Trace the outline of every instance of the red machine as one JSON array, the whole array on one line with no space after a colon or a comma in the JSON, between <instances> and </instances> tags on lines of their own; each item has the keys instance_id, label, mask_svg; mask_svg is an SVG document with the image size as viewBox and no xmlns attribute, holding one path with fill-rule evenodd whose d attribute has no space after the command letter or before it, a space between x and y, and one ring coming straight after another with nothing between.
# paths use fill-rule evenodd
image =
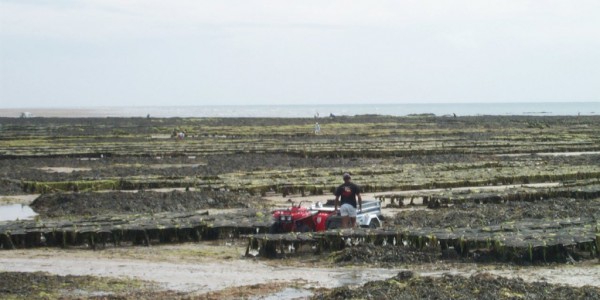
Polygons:
<instances>
[{"instance_id":1,"label":"red machine","mask_svg":"<svg viewBox=\"0 0 600 300\"><path fill-rule=\"evenodd\" d=\"M327 229L327 220L333 213L332 209L319 210L318 206L303 207L301 202L297 205L292 202L291 207L287 209L277 210L273 212L274 223L271 227L271 233L298 232L323 231Z\"/></svg>"},{"instance_id":2,"label":"red machine","mask_svg":"<svg viewBox=\"0 0 600 300\"><path fill-rule=\"evenodd\" d=\"M335 229L341 227L341 217L334 213L334 200L328 200L326 204L317 203L308 207L301 206L308 201L302 201L296 205L290 198L291 207L273 211L273 216L274 222L270 229L270 233L301 232L324 231L328 229ZM363 200L362 210L358 212L357 219L357 224L362 227L376 228L381 226L381 221L383 217L381 213L381 206L379 200Z\"/></svg>"}]
</instances>

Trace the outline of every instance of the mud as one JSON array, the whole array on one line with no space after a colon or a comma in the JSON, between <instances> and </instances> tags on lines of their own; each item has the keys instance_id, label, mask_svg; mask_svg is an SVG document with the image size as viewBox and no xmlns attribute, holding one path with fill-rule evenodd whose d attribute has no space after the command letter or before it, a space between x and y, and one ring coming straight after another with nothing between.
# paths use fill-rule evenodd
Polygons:
<instances>
[{"instance_id":1,"label":"mud","mask_svg":"<svg viewBox=\"0 0 600 300\"><path fill-rule=\"evenodd\" d=\"M67 250L12 251L5 257L0 257L0 272L49 272L61 276L89 276L142 281L147 283L149 294L154 289L167 290L188 295L212 295L210 299L223 299L223 295L231 294L234 289L238 290L237 295L227 299L245 298L253 294L249 291L263 289L262 294L276 293L286 288L295 288L309 290L324 288L332 288L343 285L359 285L375 279L384 279L394 275L394 271L377 268L340 268L326 263L322 266L299 260L274 262L242 258L243 249L235 245L209 245L204 243L146 248L113 249L96 253L87 251ZM135 294L126 299L135 299ZM160 297L156 299L171 299Z\"/></svg>"},{"instance_id":2,"label":"mud","mask_svg":"<svg viewBox=\"0 0 600 300\"><path fill-rule=\"evenodd\" d=\"M153 283L136 280L130 280L98 277L94 276L54 275L44 272L33 272L29 273L17 272L0 272L0 298L7 299L130 299L141 298L151 294L162 297L163 299L172 298L178 296L176 292L164 291L157 289Z\"/></svg>"},{"instance_id":3,"label":"mud","mask_svg":"<svg viewBox=\"0 0 600 300\"><path fill-rule=\"evenodd\" d=\"M393 220L394 226L405 227L432 227L436 228L459 227L482 227L521 220L534 219L538 220L549 219L579 218L600 219L600 198L587 200L562 198L556 198L530 202L511 202L499 204L488 203L484 204L466 203L438 209L400 211Z\"/></svg>"},{"instance_id":4,"label":"mud","mask_svg":"<svg viewBox=\"0 0 600 300\"><path fill-rule=\"evenodd\" d=\"M23 194L23 190L21 185L20 182L15 179L9 179L6 177L2 178L0 178L0 194L3 195L18 195Z\"/></svg>"},{"instance_id":5,"label":"mud","mask_svg":"<svg viewBox=\"0 0 600 300\"><path fill-rule=\"evenodd\" d=\"M141 191L136 193L124 192L105 192L63 193L43 194L33 201L30 206L42 217L83 216L96 215L135 214L143 213L180 212L213 209L225 209L259 207L262 201L260 197L237 193L212 191L175 191L168 192Z\"/></svg>"},{"instance_id":6,"label":"mud","mask_svg":"<svg viewBox=\"0 0 600 300\"><path fill-rule=\"evenodd\" d=\"M41 280L56 280L60 282L73 278L72 282L65 282L60 293L66 298L91 299L99 293L111 299L241 299L255 298L261 299L278 295L280 299L296 299L295 295L316 295L317 299L336 299L343 296L359 299L421 299L426 292L432 293L430 299L465 298L479 299L483 288L495 289L500 293L488 299L502 298L505 291L519 299L522 289L530 290L529 300L535 292L539 299L566 299L553 297L549 292L556 292L560 295L571 295L577 299L586 299L584 292L594 297L600 288L597 278L600 273L597 263L569 265L559 264L540 267L518 267L505 264L475 264L459 262L407 263L381 268L376 267L377 259L372 260L376 265L346 262L335 262L332 258L339 254L270 260L241 258L242 249L239 245L213 242L152 247L115 248L97 252L74 250L48 249L8 251L0 259L0 278L10 278L16 275L6 275L7 272L26 272L18 275L34 282L39 274L27 275L31 272L47 272ZM30 299L33 293L11 285L18 281L10 279L6 291L21 299ZM115 282L132 282L132 288L120 291L103 288L105 281ZM54 289L41 284L32 288L39 293L57 293ZM77 277L92 281L89 287L81 287ZM486 279L472 279L483 273L488 274ZM330 292L323 289L335 289ZM84 295L78 290L85 290Z\"/></svg>"},{"instance_id":7,"label":"mud","mask_svg":"<svg viewBox=\"0 0 600 300\"><path fill-rule=\"evenodd\" d=\"M216 176L223 173L251 171L261 169L284 170L294 168L354 168L366 165L434 164L439 163L457 163L484 160L485 156L462 154L415 155L389 158L364 158L358 159L339 157L300 157L296 155L265 153L260 154L250 153L237 153L232 155L216 154L208 156L183 157L177 156L146 157L142 156L118 157L106 157L94 159L68 158L59 157L19 158L0 160L0 194L7 195L23 192L18 179L26 179L32 181L73 181L85 178L90 179L128 177L132 176L155 177L181 177L202 175L203 176ZM546 157L540 158L547 164L592 165L600 165L600 155L590 155L586 156L574 156ZM52 172L40 171L40 168L49 169L67 169L71 172ZM498 160L514 161L514 158L499 157ZM518 159L525 160L532 158L526 157Z\"/></svg>"},{"instance_id":8,"label":"mud","mask_svg":"<svg viewBox=\"0 0 600 300\"><path fill-rule=\"evenodd\" d=\"M24 178L33 181L73 181L85 178L91 179L129 177L133 176L150 177L170 177L175 178L200 175L206 177L215 176L226 173L251 171L261 169L279 169L323 167L357 167L365 163L374 164L383 163L383 160L373 159L360 160L344 158L306 158L295 155L275 154L266 153L262 154L255 154L237 153L232 155L215 154L208 156L197 156L191 157L169 156L151 157L141 156L119 157L105 157L94 159L68 158L59 157L29 158L18 158L6 160L0 160L0 194L11 194L23 192L17 179ZM40 171L39 168L50 169L68 169L72 172L52 172ZM9 182L8 178L16 179Z\"/></svg>"},{"instance_id":9,"label":"mud","mask_svg":"<svg viewBox=\"0 0 600 300\"><path fill-rule=\"evenodd\" d=\"M509 279L502 277L497 277L484 272L467 277L452 275L446 275L439 277L420 277L409 271L400 272L394 277L387 280L370 282L359 288L345 287L336 288L332 291L316 295L311 299L598 299L600 295L600 288L594 287L584 287L578 288L556 285L540 282L528 283L520 279Z\"/></svg>"},{"instance_id":10,"label":"mud","mask_svg":"<svg viewBox=\"0 0 600 300\"><path fill-rule=\"evenodd\" d=\"M303 187L318 186L321 198L329 198L331 188L340 182L331 180L342 170L358 171L363 180L370 180L366 192L382 192L401 189L454 188L472 186L598 180L598 170L591 167L600 165L597 116L572 117L487 116L448 118L426 115L401 118L381 116L359 116L320 120L323 135L311 135L313 119L241 118L210 119L152 118L62 118L0 119L3 125L0 135L0 194L6 203L24 203L23 194L43 194L31 204L40 215L34 222L56 217L72 220L82 216L106 218L116 215L151 215L168 212L247 210L284 202L288 197L303 200ZM258 257L242 257L246 246L229 237L212 246L202 242L163 246L159 245L110 247L91 250L46 248L4 251L0 257L0 298L32 299L191 299L288 298L312 296L316 299L417 299L421 298L450 299L598 299L600 271L597 258L584 260L572 259L557 263L541 263L525 266L485 259L485 253L459 257L455 251L442 252L437 248L362 244L331 253L294 255L266 261ZM598 220L600 216L600 199L553 198L540 201L478 204L466 203L431 209L420 206L384 210L386 226L399 228L476 228L526 220L551 220L571 218ZM170 138L170 132L175 129L188 129L189 137L182 141ZM290 194L277 188L292 183L298 188ZM568 153L578 151L590 155L546 155L542 153ZM151 188L177 188L181 190L157 192ZM227 184L212 184L224 178Z\"/></svg>"}]
</instances>

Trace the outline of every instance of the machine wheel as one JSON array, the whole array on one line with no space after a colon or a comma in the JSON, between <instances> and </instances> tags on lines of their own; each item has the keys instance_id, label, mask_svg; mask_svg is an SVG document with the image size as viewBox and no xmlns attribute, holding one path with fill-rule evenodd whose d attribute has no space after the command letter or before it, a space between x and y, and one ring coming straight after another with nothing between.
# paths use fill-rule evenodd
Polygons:
<instances>
[{"instance_id":1,"label":"machine wheel","mask_svg":"<svg viewBox=\"0 0 600 300\"><path fill-rule=\"evenodd\" d=\"M296 231L299 232L310 232L311 230L309 226L303 223L300 223L296 225Z\"/></svg>"},{"instance_id":2,"label":"machine wheel","mask_svg":"<svg viewBox=\"0 0 600 300\"><path fill-rule=\"evenodd\" d=\"M280 233L282 232L281 228L281 224L278 222L276 222L272 224L269 229L269 233L273 234Z\"/></svg>"},{"instance_id":3,"label":"machine wheel","mask_svg":"<svg viewBox=\"0 0 600 300\"><path fill-rule=\"evenodd\" d=\"M332 229L336 229L341 228L341 218L339 218L329 217L327 221L326 222L326 228L327 230Z\"/></svg>"},{"instance_id":4,"label":"machine wheel","mask_svg":"<svg viewBox=\"0 0 600 300\"><path fill-rule=\"evenodd\" d=\"M370 228L372 228L373 229L381 227L379 220L375 219L374 219L370 222L369 227Z\"/></svg>"}]
</instances>

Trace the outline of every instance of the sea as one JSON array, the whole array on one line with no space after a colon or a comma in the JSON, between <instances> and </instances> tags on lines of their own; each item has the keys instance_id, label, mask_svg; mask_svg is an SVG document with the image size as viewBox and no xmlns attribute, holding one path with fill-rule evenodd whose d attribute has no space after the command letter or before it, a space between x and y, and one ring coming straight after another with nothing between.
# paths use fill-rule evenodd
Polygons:
<instances>
[{"instance_id":1,"label":"sea","mask_svg":"<svg viewBox=\"0 0 600 300\"><path fill-rule=\"evenodd\" d=\"M438 116L469 116L492 115L552 116L565 115L571 116L580 115L595 115L600 114L600 102L533 102L529 103L414 103L392 104L368 104L280 105L217 105L195 106L182 106L88 107L58 108L22 108L0 109L0 117L148 117L229 117L233 118L242 117L305 118L339 116L374 115L380 115L403 116L421 114L432 114Z\"/></svg>"}]
</instances>

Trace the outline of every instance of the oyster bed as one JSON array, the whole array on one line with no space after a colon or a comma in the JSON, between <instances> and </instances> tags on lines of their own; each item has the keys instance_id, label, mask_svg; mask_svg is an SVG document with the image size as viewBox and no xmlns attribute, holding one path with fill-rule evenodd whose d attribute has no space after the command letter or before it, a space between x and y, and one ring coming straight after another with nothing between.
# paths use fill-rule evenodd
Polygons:
<instances>
[{"instance_id":1,"label":"oyster bed","mask_svg":"<svg viewBox=\"0 0 600 300\"><path fill-rule=\"evenodd\" d=\"M313 134L314 119L240 118L34 118L22 119L0 118L0 196L40 195L31 205L39 215L35 219L0 223L0 249L59 246L68 249L104 249L219 240L237 240L240 235L249 239L248 250L259 244L274 251L270 256L286 260L311 256L313 261L356 267L396 267L455 261L465 264L510 264L529 266L597 261L599 252L600 116L507 116L441 117L426 115L409 117L361 116L319 119L321 134ZM329 232L301 239L308 247L266 246L274 238L264 234L264 241L251 241L269 225L272 202L265 197L294 198L330 196L344 172L350 172L365 193L376 193L396 213L386 219L384 229L347 234L354 242L340 244L340 232ZM312 290L315 299L380 298L487 298L598 298L598 287L569 287L497 277L484 273L471 276L420 277L406 272L384 281L374 281L361 287L341 287L326 291ZM140 290L107 290L92 286L100 294L56 291L55 284L38 285L37 296L47 292L67 298L113 297L117 299L193 297L199 294L153 290L154 286L142 284ZM48 274L0 272L2 296L28 298L33 294L16 286L25 280L58 281L67 286L79 280L97 281L100 286L103 279L71 278ZM287 244L299 246L297 236L278 237ZM185 139L173 138L172 132L186 131ZM326 247L318 248L319 239L330 239ZM214 293L203 297L226 298L226 294ZM226 209L238 212L211 214ZM553 187L528 187L535 183ZM417 191L424 189L441 189L437 191ZM313 254L317 248L325 252Z\"/></svg>"}]
</instances>

